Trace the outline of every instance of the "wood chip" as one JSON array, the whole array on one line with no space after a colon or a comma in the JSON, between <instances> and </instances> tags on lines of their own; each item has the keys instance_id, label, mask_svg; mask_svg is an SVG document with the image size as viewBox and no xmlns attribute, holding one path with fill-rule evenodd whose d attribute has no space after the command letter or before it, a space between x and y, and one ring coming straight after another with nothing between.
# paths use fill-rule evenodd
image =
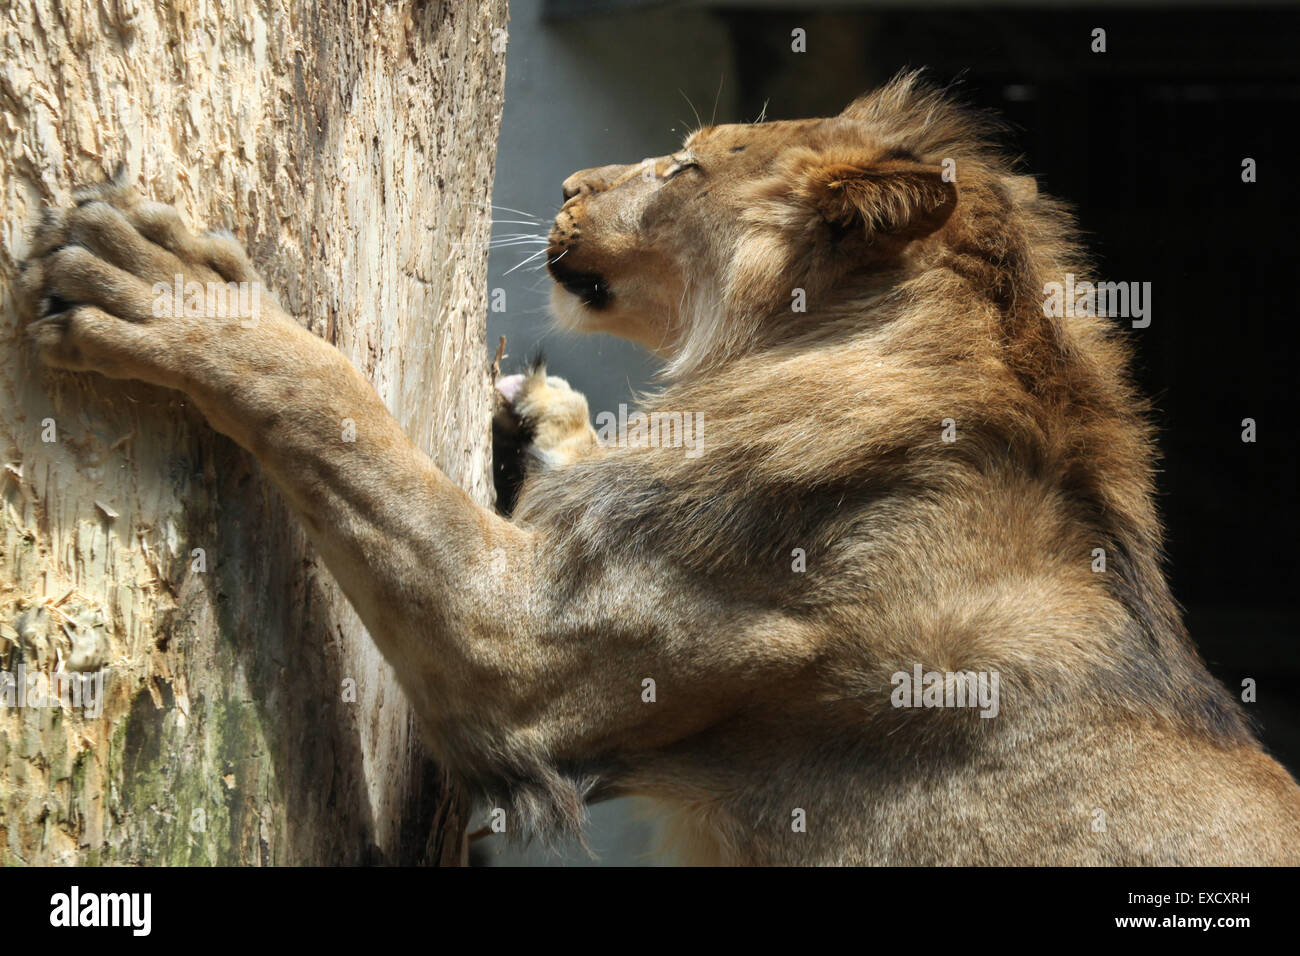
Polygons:
<instances>
[{"instance_id":1,"label":"wood chip","mask_svg":"<svg viewBox=\"0 0 1300 956\"><path fill-rule=\"evenodd\" d=\"M494 385L500 374L500 368L501 362L506 355L505 351L507 340L506 336L501 335L495 357L491 367L491 378Z\"/></svg>"}]
</instances>

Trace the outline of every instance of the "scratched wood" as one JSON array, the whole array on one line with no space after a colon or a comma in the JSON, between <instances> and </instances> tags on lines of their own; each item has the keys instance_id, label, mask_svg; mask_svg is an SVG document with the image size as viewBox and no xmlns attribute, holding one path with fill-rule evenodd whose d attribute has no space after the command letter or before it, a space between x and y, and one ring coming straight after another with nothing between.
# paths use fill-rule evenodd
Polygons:
<instances>
[{"instance_id":1,"label":"scratched wood","mask_svg":"<svg viewBox=\"0 0 1300 956\"><path fill-rule=\"evenodd\" d=\"M51 673L104 674L100 703L0 707L0 863L269 864L463 861L466 800L429 762L393 676L284 505L247 454L209 430L179 393L41 369L18 338L10 288L43 203L66 203L75 186L103 178L122 160L135 183L153 198L175 203L193 226L226 227L245 243L281 303L362 367L412 437L479 502L489 502L489 380L483 351L489 201L504 81L505 0L451 3L278 0L11 0L0 0L0 589L0 672L24 672L23 704Z\"/></svg>"}]
</instances>

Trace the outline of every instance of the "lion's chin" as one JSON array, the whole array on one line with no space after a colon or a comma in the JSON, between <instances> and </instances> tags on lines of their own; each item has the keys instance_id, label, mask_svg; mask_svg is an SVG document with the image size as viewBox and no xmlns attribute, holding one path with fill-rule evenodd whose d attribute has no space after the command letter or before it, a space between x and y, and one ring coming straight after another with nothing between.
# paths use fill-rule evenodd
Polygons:
<instances>
[{"instance_id":1,"label":"lion's chin","mask_svg":"<svg viewBox=\"0 0 1300 956\"><path fill-rule=\"evenodd\" d=\"M548 253L547 266L549 272L558 285L577 298L584 306L596 310L603 309L609 305L611 294L608 282L599 273L573 268L562 262L568 250L557 256Z\"/></svg>"},{"instance_id":2,"label":"lion's chin","mask_svg":"<svg viewBox=\"0 0 1300 956\"><path fill-rule=\"evenodd\" d=\"M573 332L584 332L591 331L595 318L590 310L584 303L581 297L560 284L556 284L552 289L551 300L551 310L556 324L559 328Z\"/></svg>"}]
</instances>

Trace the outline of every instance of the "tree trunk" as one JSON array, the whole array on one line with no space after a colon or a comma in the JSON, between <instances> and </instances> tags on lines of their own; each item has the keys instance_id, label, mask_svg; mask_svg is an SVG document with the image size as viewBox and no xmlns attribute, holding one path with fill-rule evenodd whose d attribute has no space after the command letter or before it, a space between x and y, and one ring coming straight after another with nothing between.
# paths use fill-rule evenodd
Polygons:
<instances>
[{"instance_id":1,"label":"tree trunk","mask_svg":"<svg viewBox=\"0 0 1300 956\"><path fill-rule=\"evenodd\" d=\"M322 0L0 0L0 488L0 670L11 675L0 695L0 862L40 864L463 863L467 800L431 765L392 673L283 503L245 452L209 430L180 393L40 369L17 336L11 288L42 203L67 204L73 187L103 179L120 161L147 196L177 205L193 227L226 227L242 240L285 307L335 344L369 376L407 433L480 503L489 503L489 382L483 346L489 200L504 79L505 0L456 3ZM87 675L60 703L54 673ZM101 710L94 703L95 674L103 674Z\"/></svg>"}]
</instances>

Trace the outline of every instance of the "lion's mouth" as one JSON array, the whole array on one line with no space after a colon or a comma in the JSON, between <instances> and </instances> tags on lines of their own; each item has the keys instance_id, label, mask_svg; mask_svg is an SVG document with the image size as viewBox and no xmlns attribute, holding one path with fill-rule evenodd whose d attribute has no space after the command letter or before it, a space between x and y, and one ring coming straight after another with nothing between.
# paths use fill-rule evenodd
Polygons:
<instances>
[{"instance_id":1,"label":"lion's mouth","mask_svg":"<svg viewBox=\"0 0 1300 956\"><path fill-rule=\"evenodd\" d=\"M611 295L608 285L601 275L572 268L562 261L569 250L547 253L547 269L558 284L580 300L586 307L600 309L608 305Z\"/></svg>"}]
</instances>

